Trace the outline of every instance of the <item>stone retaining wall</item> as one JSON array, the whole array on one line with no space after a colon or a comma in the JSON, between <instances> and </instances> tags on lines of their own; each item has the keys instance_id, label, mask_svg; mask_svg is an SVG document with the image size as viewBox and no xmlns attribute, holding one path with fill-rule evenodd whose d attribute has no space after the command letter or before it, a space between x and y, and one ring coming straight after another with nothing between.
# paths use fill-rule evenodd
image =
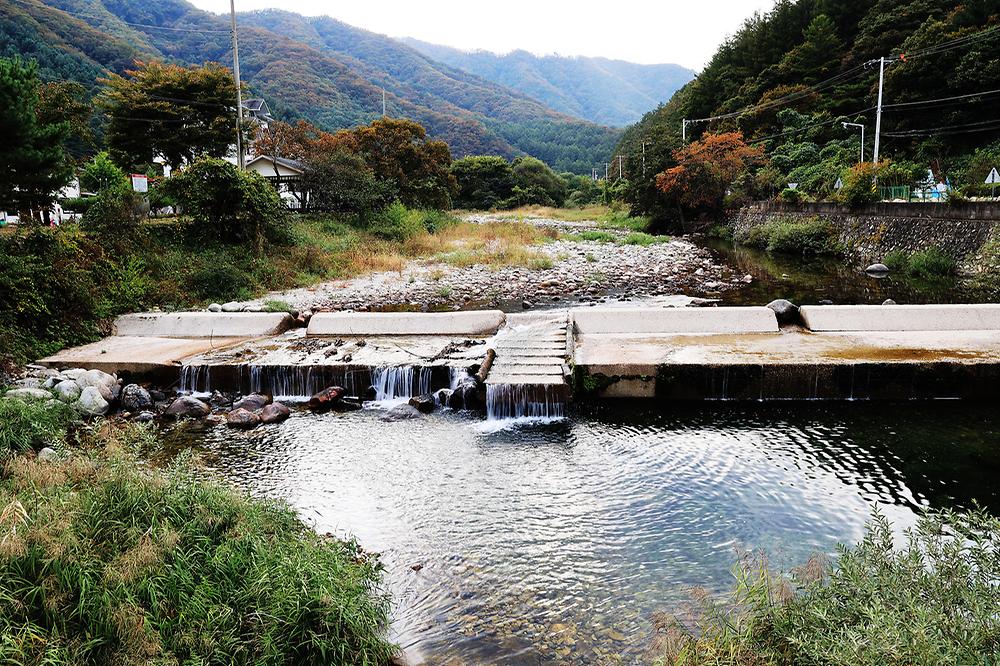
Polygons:
<instances>
[{"instance_id":1,"label":"stone retaining wall","mask_svg":"<svg viewBox=\"0 0 1000 666\"><path fill-rule=\"evenodd\" d=\"M755 226L781 219L805 220L819 217L835 225L841 241L852 258L861 265L881 261L892 251L911 253L936 246L962 263L973 257L1000 224L1000 205L992 203L975 203L956 205L911 203L894 203L875 204L854 210L835 204L822 203L791 205L774 202L766 202L744 207L730 221L737 235Z\"/></svg>"}]
</instances>

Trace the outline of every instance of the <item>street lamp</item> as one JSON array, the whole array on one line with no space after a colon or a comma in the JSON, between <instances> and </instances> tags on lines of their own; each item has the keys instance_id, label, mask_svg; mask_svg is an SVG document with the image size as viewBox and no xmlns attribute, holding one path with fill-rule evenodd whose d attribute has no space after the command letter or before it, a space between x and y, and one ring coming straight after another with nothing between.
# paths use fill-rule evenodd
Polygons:
<instances>
[{"instance_id":1,"label":"street lamp","mask_svg":"<svg viewBox=\"0 0 1000 666\"><path fill-rule=\"evenodd\" d=\"M846 122L842 122L842 125L845 129L849 127L856 127L860 128L861 132L860 160L860 163L864 164L864 145L865 125L858 123Z\"/></svg>"}]
</instances>

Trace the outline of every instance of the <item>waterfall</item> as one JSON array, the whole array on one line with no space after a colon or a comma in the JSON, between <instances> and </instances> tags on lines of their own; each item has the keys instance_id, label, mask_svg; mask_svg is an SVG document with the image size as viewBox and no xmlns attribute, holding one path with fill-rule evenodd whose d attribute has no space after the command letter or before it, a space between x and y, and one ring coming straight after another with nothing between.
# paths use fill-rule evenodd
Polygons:
<instances>
[{"instance_id":1,"label":"waterfall","mask_svg":"<svg viewBox=\"0 0 1000 666\"><path fill-rule=\"evenodd\" d=\"M432 390L432 368L428 367L406 366L392 366L372 369L372 384L376 391L376 401L382 401L409 398L414 396L430 394Z\"/></svg>"},{"instance_id":2,"label":"waterfall","mask_svg":"<svg viewBox=\"0 0 1000 666\"><path fill-rule=\"evenodd\" d=\"M207 365L183 365L181 368L180 377L179 392L183 394L207 394L211 393L211 366Z\"/></svg>"},{"instance_id":3,"label":"waterfall","mask_svg":"<svg viewBox=\"0 0 1000 666\"><path fill-rule=\"evenodd\" d=\"M566 398L563 386L504 384L487 384L487 417L490 421L524 418L564 418L566 411Z\"/></svg>"}]
</instances>

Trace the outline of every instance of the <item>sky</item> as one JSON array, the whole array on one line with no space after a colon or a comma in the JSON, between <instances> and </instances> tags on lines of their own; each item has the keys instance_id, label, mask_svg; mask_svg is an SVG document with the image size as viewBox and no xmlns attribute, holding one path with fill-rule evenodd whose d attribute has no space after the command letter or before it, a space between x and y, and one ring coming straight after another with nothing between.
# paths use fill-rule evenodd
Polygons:
<instances>
[{"instance_id":1,"label":"sky","mask_svg":"<svg viewBox=\"0 0 1000 666\"><path fill-rule=\"evenodd\" d=\"M698 71L707 63L723 39L737 30L744 20L756 11L768 11L775 0L502 0L498 1L454 0L415 1L411 0L236 0L237 12L277 7L305 15L328 15L352 25L394 37L410 37L466 50L481 49L503 53L519 48L538 54L601 56L647 64L676 63ZM229 12L229 0L189 0L200 8L219 13Z\"/></svg>"}]
</instances>

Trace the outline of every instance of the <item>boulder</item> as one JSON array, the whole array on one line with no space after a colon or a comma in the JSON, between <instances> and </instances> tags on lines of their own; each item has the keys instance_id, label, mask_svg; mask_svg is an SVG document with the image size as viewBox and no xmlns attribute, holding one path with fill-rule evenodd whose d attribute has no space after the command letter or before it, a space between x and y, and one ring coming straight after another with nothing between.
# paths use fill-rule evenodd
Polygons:
<instances>
[{"instance_id":1,"label":"boulder","mask_svg":"<svg viewBox=\"0 0 1000 666\"><path fill-rule=\"evenodd\" d=\"M265 406L270 404L274 401L271 396L258 393L254 393L246 396L233 404L233 410L244 409L254 412L260 410Z\"/></svg>"},{"instance_id":2,"label":"boulder","mask_svg":"<svg viewBox=\"0 0 1000 666\"><path fill-rule=\"evenodd\" d=\"M119 390L118 380L112 375L103 372L99 370L89 370L75 379L81 388L94 387L98 388L102 396L105 400L110 402L117 397Z\"/></svg>"},{"instance_id":3,"label":"boulder","mask_svg":"<svg viewBox=\"0 0 1000 666\"><path fill-rule=\"evenodd\" d=\"M450 398L453 393L451 389L441 389L434 394L439 404L443 406L447 406Z\"/></svg>"},{"instance_id":4,"label":"boulder","mask_svg":"<svg viewBox=\"0 0 1000 666\"><path fill-rule=\"evenodd\" d=\"M129 384L122 389L120 400L122 409L131 413L137 413L150 410L155 406L152 398L146 389L136 384Z\"/></svg>"},{"instance_id":5,"label":"boulder","mask_svg":"<svg viewBox=\"0 0 1000 666\"><path fill-rule=\"evenodd\" d=\"M13 385L18 388L30 388L37 389L46 388L44 379L33 377L27 377L29 378L20 379L13 382Z\"/></svg>"},{"instance_id":6,"label":"boulder","mask_svg":"<svg viewBox=\"0 0 1000 666\"><path fill-rule=\"evenodd\" d=\"M876 263L871 265L866 268L865 272L871 274L888 274L890 271L889 267L884 264L880 263Z\"/></svg>"},{"instance_id":7,"label":"boulder","mask_svg":"<svg viewBox=\"0 0 1000 666\"><path fill-rule=\"evenodd\" d=\"M785 299L777 299L769 303L765 306L774 311L779 324L785 325L798 323L800 320L798 306Z\"/></svg>"},{"instance_id":8,"label":"boulder","mask_svg":"<svg viewBox=\"0 0 1000 666\"><path fill-rule=\"evenodd\" d=\"M345 412L358 411L364 408L360 400L356 398L346 397L334 405L333 410L339 412Z\"/></svg>"},{"instance_id":9,"label":"boulder","mask_svg":"<svg viewBox=\"0 0 1000 666\"><path fill-rule=\"evenodd\" d=\"M308 408L313 411L326 411L334 407L341 402L347 392L343 387L334 386L327 388L313 396L307 403Z\"/></svg>"},{"instance_id":10,"label":"boulder","mask_svg":"<svg viewBox=\"0 0 1000 666\"><path fill-rule=\"evenodd\" d=\"M52 395L49 391L39 388L18 388L8 391L5 395L9 398L25 401L43 401L51 399Z\"/></svg>"},{"instance_id":11,"label":"boulder","mask_svg":"<svg viewBox=\"0 0 1000 666\"><path fill-rule=\"evenodd\" d=\"M252 412L244 408L238 408L228 413L226 417L226 423L230 428L245 429L251 429L257 427L261 422L261 418Z\"/></svg>"},{"instance_id":12,"label":"boulder","mask_svg":"<svg viewBox=\"0 0 1000 666\"><path fill-rule=\"evenodd\" d=\"M243 311L243 307L240 303L234 302L229 302L221 305L221 311L229 313L239 312Z\"/></svg>"},{"instance_id":13,"label":"boulder","mask_svg":"<svg viewBox=\"0 0 1000 666\"><path fill-rule=\"evenodd\" d=\"M68 379L76 380L87 372L85 369L76 368L63 371L62 375Z\"/></svg>"},{"instance_id":14,"label":"boulder","mask_svg":"<svg viewBox=\"0 0 1000 666\"><path fill-rule=\"evenodd\" d=\"M133 419L137 422L144 423L155 421L157 416L155 412L149 411L142 411Z\"/></svg>"},{"instance_id":15,"label":"boulder","mask_svg":"<svg viewBox=\"0 0 1000 666\"><path fill-rule=\"evenodd\" d=\"M429 395L413 396L408 402L409 405L415 408L422 413L427 414L432 413L436 406L436 401L433 395Z\"/></svg>"},{"instance_id":16,"label":"boulder","mask_svg":"<svg viewBox=\"0 0 1000 666\"><path fill-rule=\"evenodd\" d=\"M883 301L882 305L896 305L897 303L892 299L885 299L887 300Z\"/></svg>"},{"instance_id":17,"label":"boulder","mask_svg":"<svg viewBox=\"0 0 1000 666\"><path fill-rule=\"evenodd\" d=\"M95 386L86 386L81 392L80 396L76 404L83 413L87 415L96 416L103 415L107 413L109 409L109 403L104 397L100 389Z\"/></svg>"},{"instance_id":18,"label":"boulder","mask_svg":"<svg viewBox=\"0 0 1000 666\"><path fill-rule=\"evenodd\" d=\"M182 396L175 399L166 410L165 414L177 418L202 418L207 416L211 413L211 409L207 404L200 400L191 396Z\"/></svg>"},{"instance_id":19,"label":"boulder","mask_svg":"<svg viewBox=\"0 0 1000 666\"><path fill-rule=\"evenodd\" d=\"M209 312L218 313L223 311L223 306L217 303L212 303L207 308Z\"/></svg>"},{"instance_id":20,"label":"boulder","mask_svg":"<svg viewBox=\"0 0 1000 666\"><path fill-rule=\"evenodd\" d=\"M54 460L58 458L58 453L53 448L49 447L43 447L37 454L37 460L42 461L50 461Z\"/></svg>"},{"instance_id":21,"label":"boulder","mask_svg":"<svg viewBox=\"0 0 1000 666\"><path fill-rule=\"evenodd\" d=\"M414 407L408 404L401 404L387 411L382 417L382 421L393 422L415 419L421 417L421 412Z\"/></svg>"},{"instance_id":22,"label":"boulder","mask_svg":"<svg viewBox=\"0 0 1000 666\"><path fill-rule=\"evenodd\" d=\"M54 389L55 393L60 400L66 403L71 403L76 401L80 396L82 390L77 382L72 380L65 380L55 385Z\"/></svg>"},{"instance_id":23,"label":"boulder","mask_svg":"<svg viewBox=\"0 0 1000 666\"><path fill-rule=\"evenodd\" d=\"M481 405L480 394L480 386L477 378L471 376L461 379L449 398L448 406L454 409L475 409Z\"/></svg>"},{"instance_id":24,"label":"boulder","mask_svg":"<svg viewBox=\"0 0 1000 666\"><path fill-rule=\"evenodd\" d=\"M282 422L290 417L291 411L285 404L274 402L263 407L260 412L260 421L265 424L272 424Z\"/></svg>"}]
</instances>

